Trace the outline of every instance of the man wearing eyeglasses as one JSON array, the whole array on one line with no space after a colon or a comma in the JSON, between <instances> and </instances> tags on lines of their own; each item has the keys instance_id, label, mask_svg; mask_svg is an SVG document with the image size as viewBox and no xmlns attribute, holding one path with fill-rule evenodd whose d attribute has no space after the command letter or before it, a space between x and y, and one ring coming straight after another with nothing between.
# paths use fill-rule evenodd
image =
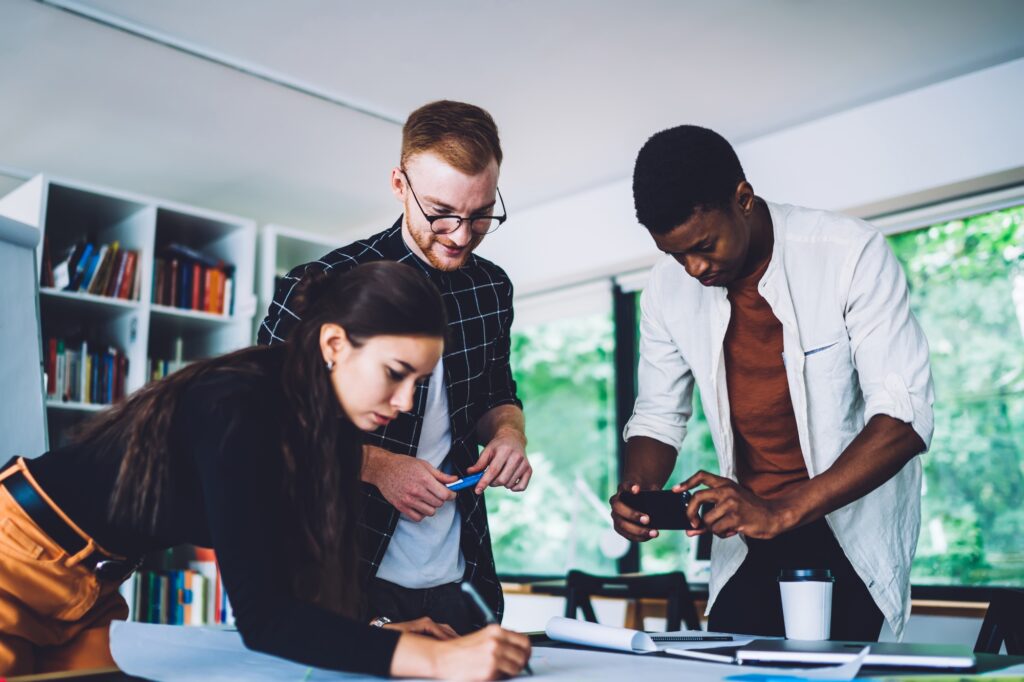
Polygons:
<instances>
[{"instance_id":1,"label":"man wearing eyeglasses","mask_svg":"<svg viewBox=\"0 0 1024 682\"><path fill-rule=\"evenodd\" d=\"M513 286L502 268L472 253L483 239L507 219L497 183L502 154L495 122L484 109L460 102L437 101L412 112L404 127L400 163L391 173L391 191L403 207L403 215L387 230L336 250L318 260L292 269L281 281L257 336L260 344L282 343L300 319L289 309L289 301L314 280L336 275L367 261L396 260L418 269L437 286L446 304L450 331L443 358L428 381L417 389L412 412L380 416L393 419L367 438L363 471L364 491L362 555L369 617L377 625L415 629L437 636L467 633L484 623L469 609L457 585L470 580L500 619L504 603L494 564L483 493L488 486L501 486L517 492L525 490L533 473L525 453L524 419L509 363ZM475 485L455 493L445 485L483 471Z\"/></svg>"}]
</instances>

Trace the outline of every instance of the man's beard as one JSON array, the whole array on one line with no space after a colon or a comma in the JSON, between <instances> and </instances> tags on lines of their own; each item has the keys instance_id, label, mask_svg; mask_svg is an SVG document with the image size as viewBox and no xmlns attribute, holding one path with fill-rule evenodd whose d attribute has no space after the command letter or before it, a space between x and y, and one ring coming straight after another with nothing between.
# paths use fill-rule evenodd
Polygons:
<instances>
[{"instance_id":1,"label":"man's beard","mask_svg":"<svg viewBox=\"0 0 1024 682\"><path fill-rule=\"evenodd\" d=\"M452 260L440 260L431 248L438 243L438 236L432 233L423 233L416 231L409 227L409 232L414 241L425 256L428 262L433 268L443 271L452 271L457 270L464 266L473 250L479 245L480 238L474 234L457 264L453 264Z\"/></svg>"}]
</instances>

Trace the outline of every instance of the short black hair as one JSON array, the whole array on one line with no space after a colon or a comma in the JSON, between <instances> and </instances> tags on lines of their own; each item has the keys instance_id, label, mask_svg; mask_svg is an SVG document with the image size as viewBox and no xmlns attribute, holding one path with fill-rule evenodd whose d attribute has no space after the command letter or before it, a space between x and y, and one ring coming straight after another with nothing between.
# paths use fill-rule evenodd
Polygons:
<instances>
[{"instance_id":1,"label":"short black hair","mask_svg":"<svg viewBox=\"0 0 1024 682\"><path fill-rule=\"evenodd\" d=\"M737 185L746 179L737 155L728 141L713 130L693 125L682 125L655 133L644 145L638 153L633 176L633 196L638 221L653 233L663 234L688 221L696 210L726 208L733 199Z\"/></svg>"}]
</instances>

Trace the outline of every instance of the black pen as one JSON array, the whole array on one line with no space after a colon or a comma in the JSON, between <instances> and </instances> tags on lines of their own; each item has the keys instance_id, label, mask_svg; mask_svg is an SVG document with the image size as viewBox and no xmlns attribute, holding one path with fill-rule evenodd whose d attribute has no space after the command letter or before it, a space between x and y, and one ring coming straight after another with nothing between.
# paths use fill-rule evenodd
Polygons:
<instances>
[{"instance_id":1,"label":"black pen","mask_svg":"<svg viewBox=\"0 0 1024 682\"><path fill-rule=\"evenodd\" d=\"M464 594L466 594L480 613L484 620L488 624L498 624L496 617L486 603L472 585L467 581L461 582L461 588ZM528 675L534 675L528 661L525 665L525 670Z\"/></svg>"}]
</instances>

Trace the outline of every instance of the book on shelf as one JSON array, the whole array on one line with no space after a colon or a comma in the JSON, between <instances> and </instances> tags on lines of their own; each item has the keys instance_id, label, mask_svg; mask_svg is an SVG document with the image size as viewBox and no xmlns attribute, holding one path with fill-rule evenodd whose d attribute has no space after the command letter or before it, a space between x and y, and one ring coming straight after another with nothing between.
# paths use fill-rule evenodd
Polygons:
<instances>
[{"instance_id":1,"label":"book on shelf","mask_svg":"<svg viewBox=\"0 0 1024 682\"><path fill-rule=\"evenodd\" d=\"M95 295L105 295L110 276L110 272L118 258L119 245L117 241L112 244L100 246L98 254L98 264L94 273L88 285L85 290L89 293Z\"/></svg>"},{"instance_id":2,"label":"book on shelf","mask_svg":"<svg viewBox=\"0 0 1024 682\"><path fill-rule=\"evenodd\" d=\"M140 622L179 625L234 624L234 616L227 599L213 550L195 547L195 560L188 561L188 568L140 570L121 586L120 592L129 604L129 619Z\"/></svg>"},{"instance_id":3,"label":"book on shelf","mask_svg":"<svg viewBox=\"0 0 1024 682\"><path fill-rule=\"evenodd\" d=\"M66 289L70 291L78 291L89 269L90 263L94 264L93 259L94 246L90 243L84 243L81 249L76 249L77 256L70 282Z\"/></svg>"},{"instance_id":4,"label":"book on shelf","mask_svg":"<svg viewBox=\"0 0 1024 682\"><path fill-rule=\"evenodd\" d=\"M118 241L98 245L82 240L62 252L56 260L52 257L49 239L44 240L40 286L61 290L129 300L138 300L137 266L138 260L138 251L121 248Z\"/></svg>"},{"instance_id":5,"label":"book on shelf","mask_svg":"<svg viewBox=\"0 0 1024 682\"><path fill-rule=\"evenodd\" d=\"M233 313L233 290L234 266L183 245L172 243L162 249L154 264L153 283L153 303L183 309L225 315Z\"/></svg>"},{"instance_id":6,"label":"book on shelf","mask_svg":"<svg viewBox=\"0 0 1024 682\"><path fill-rule=\"evenodd\" d=\"M183 338L179 336L174 339L173 359L164 359L152 357L147 357L145 377L147 382L152 381L157 381L182 368L188 364L184 359L184 345Z\"/></svg>"},{"instance_id":7,"label":"book on shelf","mask_svg":"<svg viewBox=\"0 0 1024 682\"><path fill-rule=\"evenodd\" d=\"M94 287L90 287L90 293L96 293L97 295L116 296L118 291L117 283L119 278L123 276L126 263L127 251L119 248L119 244L116 242L109 247L109 254L101 268L105 268L94 279Z\"/></svg>"},{"instance_id":8,"label":"book on shelf","mask_svg":"<svg viewBox=\"0 0 1024 682\"><path fill-rule=\"evenodd\" d=\"M47 337L44 350L47 398L64 402L76 402L88 404L110 404L118 401L124 397L128 370L128 359L124 352L112 346L91 346L87 340L72 342L53 337Z\"/></svg>"}]
</instances>

